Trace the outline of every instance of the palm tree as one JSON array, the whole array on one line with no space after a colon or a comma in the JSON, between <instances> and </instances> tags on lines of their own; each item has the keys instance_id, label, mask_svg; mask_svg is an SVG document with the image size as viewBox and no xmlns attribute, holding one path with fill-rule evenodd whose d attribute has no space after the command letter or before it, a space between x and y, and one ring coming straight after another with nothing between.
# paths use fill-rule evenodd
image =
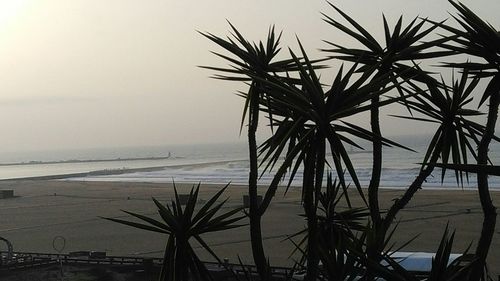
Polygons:
<instances>
[{"instance_id":1,"label":"palm tree","mask_svg":"<svg viewBox=\"0 0 500 281\"><path fill-rule=\"evenodd\" d=\"M442 44L443 47L464 54L474 56L483 60L483 62L449 63L444 65L454 67L459 67L465 69L479 77L484 78L491 78L481 99L480 104L489 101L487 120L485 131L480 141L478 148L478 154L477 165L484 166L488 164L488 156L489 144L494 137L495 127L498 115L498 107L500 103L500 32L480 18L473 12L464 5L450 0L449 2L457 9L458 13L454 18L462 28L462 30L445 25L441 25L444 29L449 31L458 36L452 40L453 44ZM475 280L479 280L483 266L484 267L495 229L496 219L497 214L496 209L492 202L489 190L488 179L488 175L486 170L480 169L477 174L478 180L478 190L484 217L482 230L480 238L476 248L476 254L479 260L474 268L472 276Z\"/></svg>"},{"instance_id":2,"label":"palm tree","mask_svg":"<svg viewBox=\"0 0 500 281\"><path fill-rule=\"evenodd\" d=\"M250 232L251 236L252 251L255 263L260 276L261 280L268 280L269 276L268 263L262 242L261 219L269 203L271 196L266 196L267 205L260 206L258 200L258 147L256 137L257 128L259 123L259 104L268 100L267 94L261 86L262 82L253 77L264 77L269 73L277 73L295 71L296 67L291 60L274 61L280 50L279 44L281 35L275 36L274 27L270 27L267 39L265 43L261 42L257 44L253 44L247 41L233 25L229 23L233 32L232 38L224 39L209 33L200 33L205 37L217 44L228 52L234 56L232 57L217 53L214 53L232 64L229 68L208 67L204 65L204 68L224 73L223 75L215 75L214 78L233 81L243 81L249 84L249 88L247 93L241 93L245 98L245 104L241 126L241 131L246 118L248 118L248 141L250 166L248 190L250 204L249 205Z\"/></svg>"},{"instance_id":3,"label":"palm tree","mask_svg":"<svg viewBox=\"0 0 500 281\"><path fill-rule=\"evenodd\" d=\"M479 140L485 131L485 127L471 120L476 116L484 115L480 111L466 108L472 104L474 91L480 79L476 77L470 79L469 71L465 70L457 81L453 81L452 86L446 85L444 80L429 92L423 92L412 100L405 101L405 105L419 115L397 117L432 123L438 126L429 144L423 160L423 164L419 174L411 184L403 196L395 201L388 211L385 220L388 225L393 221L399 210L405 207L427 178L433 171L439 159L446 165L450 162L457 165L468 164L468 153L477 160L476 148L479 144ZM463 184L463 173L455 171L457 184ZM443 180L447 168L443 167L441 177Z\"/></svg>"},{"instance_id":4,"label":"palm tree","mask_svg":"<svg viewBox=\"0 0 500 281\"><path fill-rule=\"evenodd\" d=\"M249 212L253 254L261 279L268 280L268 267L263 249L260 222L278 187L288 172L288 187L302 165L303 169L302 193L303 205L307 219L307 280L316 280L318 273L318 262L322 254L317 243L321 241L320 218L317 212L320 206L325 167L334 168L344 195L350 207L350 201L347 195L346 173L352 180L361 197L366 201L353 165L344 145L360 147L353 139L359 138L373 143L373 171L368 193L368 199L375 241L367 244L368 260L377 264L385 246L387 231L399 210L403 208L438 164L440 157L445 168L449 161L458 165L468 165L468 152L477 158L479 168L487 164L489 143L493 137L500 95L499 52L500 41L498 32L481 20L463 5L450 2L461 12L459 22L466 31L462 31L443 24L416 18L403 28L401 17L391 32L384 17L385 47L381 46L368 32L347 15L332 5L353 27L352 29L325 15L327 22L359 41L365 49L353 49L330 43L335 48L326 51L337 53L332 57L355 63L345 74L342 66L329 89L320 82L315 61L310 61L300 42L301 58L290 50L291 59L273 62L279 51L278 38L271 27L266 43L250 44L232 25L233 37L225 39L209 34L202 34L233 55L216 54L232 63L229 68L206 67L224 73L215 78L247 82L250 90L239 94L246 99L242 123L242 128L248 114L248 135L250 159L249 194L251 199ZM437 123L438 127L426 153L420 173L401 198L396 200L386 216L382 219L378 201L383 145L401 146L382 137L379 122L379 108L397 101L419 115L404 118ZM464 63L447 65L466 69L461 78L450 86L441 83L419 68L415 60L441 57L459 53L465 53L485 58L487 63ZM487 173L482 170L478 176L479 191L485 216L482 234L476 252L480 259L480 265L484 264L495 226L496 211L489 196ZM471 94L480 78L493 76L480 103L490 100L487 125L482 126L467 119L479 115L478 111L465 108L470 104ZM255 137L260 111L266 113L274 134L259 147ZM257 186L260 167L262 173L277 169L260 206L257 201ZM347 122L346 118L369 111L371 116L371 131ZM419 42L439 26L451 32L455 35L423 43ZM399 97L381 97L394 88L399 93ZM456 171L457 182L463 181L463 173ZM429 92L421 90L418 83L425 83ZM425 22L433 23L430 27L423 29ZM446 48L442 50L429 49L437 46ZM476 156L474 144L480 145ZM470 73L476 76L468 82ZM329 148L332 158L326 156ZM375 277L368 272L367 279Z\"/></svg>"},{"instance_id":5,"label":"palm tree","mask_svg":"<svg viewBox=\"0 0 500 281\"><path fill-rule=\"evenodd\" d=\"M477 160L476 148L482 135L485 131L485 127L471 120L476 116L483 115L480 111L467 108L473 101L473 91L479 82L479 78L469 79L469 73L465 70L459 79L453 82L452 86L446 85L443 79L432 91L424 92L400 103L408 107L415 114L410 116L396 116L402 118L433 123L438 126L427 148L419 174L410 185L402 197L395 200L393 205L389 208L383 221L383 226L387 231L400 210L403 209L438 165L438 160L441 159L442 174L440 179L444 179L447 165L468 165L468 154ZM456 170L455 173L457 184L463 184L464 178L463 173ZM384 241L384 233L374 231L375 240ZM467 170L465 174L468 178Z\"/></svg>"},{"instance_id":6,"label":"palm tree","mask_svg":"<svg viewBox=\"0 0 500 281\"><path fill-rule=\"evenodd\" d=\"M154 198L153 200L158 209L162 221L136 213L126 211L122 211L144 222L142 223L113 218L103 218L111 221L141 229L168 235L168 240L165 250L162 269L159 278L160 281L179 281L196 280L211 281L212 279L204 264L200 261L189 242L193 238L210 254L220 263L222 263L218 257L201 237L202 234L230 229L241 226L234 224L244 217L232 217L242 210L236 209L217 215L224 205L227 200L217 203L217 201L229 185L227 185L218 192L211 198L199 209L195 211L200 184L192 188L184 210L174 185L175 198L170 205L164 205Z\"/></svg>"},{"instance_id":7,"label":"palm tree","mask_svg":"<svg viewBox=\"0 0 500 281\"><path fill-rule=\"evenodd\" d=\"M383 256L384 263L388 265L388 266L381 265L380 263L374 263L368 260L364 260L368 267L372 268L377 272L378 276L387 280L416 281L422 280L431 281L464 281L469 280L470 274L474 261L470 262L468 255L468 249L460 256L452 261L450 261L455 234L454 230L450 236L448 224L447 225L440 241L438 248L433 257L430 270L424 280L421 276L416 276L415 272L410 272L399 264L402 260L392 257L390 253Z\"/></svg>"},{"instance_id":8,"label":"palm tree","mask_svg":"<svg viewBox=\"0 0 500 281\"><path fill-rule=\"evenodd\" d=\"M380 43L365 29L340 9L330 4L352 27L348 27L329 16L323 13L326 22L348 35L363 45L362 49L345 47L335 43L326 41L334 49L325 49L324 51L336 53L333 58L362 64L367 68L377 67L375 78L382 76L387 76L386 82L380 86L383 87L391 83L398 84L397 77L404 77L434 86L437 82L419 68L413 67L414 60L419 60L440 57L453 54L452 50L438 51L429 51L429 49L441 43L446 42L450 38L444 38L423 43L419 42L437 28L437 24L424 28L425 20L413 19L404 29L401 16L391 32L385 16L383 21L385 36L385 44ZM374 248L368 251L374 256L381 252L386 233L392 220L388 221L383 219L379 207L378 193L382 168L382 144L380 140L381 132L379 118L379 97L375 96L371 102L370 116L371 124L371 130L376 137L372 140L373 154L372 174L368 189L368 198L371 217L374 229L381 233L379 242L373 244ZM397 86L398 91L401 96L404 91L401 86ZM410 61L412 65L403 64Z\"/></svg>"},{"instance_id":9,"label":"palm tree","mask_svg":"<svg viewBox=\"0 0 500 281\"><path fill-rule=\"evenodd\" d=\"M362 265L359 261L355 253L362 253L362 248L365 242L355 233L362 233L368 231L365 223L369 213L367 208L348 208L340 211L337 206L345 194L339 181L332 181L332 175L328 172L325 190L319 194L318 219L318 255L322 265L320 269L320 275L327 280L355 280L356 276L362 274L363 270ZM307 256L307 250L303 246L307 244L308 238L308 230L305 229L289 237L290 239L301 235L304 237L297 243L295 243L296 249L302 252L301 266L306 267L305 260Z\"/></svg>"},{"instance_id":10,"label":"palm tree","mask_svg":"<svg viewBox=\"0 0 500 281\"><path fill-rule=\"evenodd\" d=\"M356 77L357 65L353 65L344 75L342 67L330 88L325 91L324 86L320 81L313 66L299 41L303 63L291 50L290 53L299 71L300 82L275 75L254 78L261 82L269 98L261 104L261 109L272 117L272 123L277 132L262 144L263 159L266 163L266 169L271 168L284 156L284 160L280 165L271 185L282 179L283 171L290 171L290 182L298 170L299 165L303 165L302 199L308 226L307 261L307 280L315 280L318 273L317 266L319 259L318 246L318 223L317 210L323 183L325 166L332 166L346 195L347 186L344 174L345 167L360 195L364 198L363 192L348 154L345 145L359 146L351 139L356 138L371 141L375 138L380 138L384 145L397 145L397 144L374 134L368 130L344 121L345 118L370 110L370 100L395 88L398 84L385 87L387 77L382 75L377 78L372 78L377 67L367 68ZM379 105L384 106L404 99L406 96L382 100ZM326 146L328 146L332 155L330 163L326 156Z\"/></svg>"}]
</instances>

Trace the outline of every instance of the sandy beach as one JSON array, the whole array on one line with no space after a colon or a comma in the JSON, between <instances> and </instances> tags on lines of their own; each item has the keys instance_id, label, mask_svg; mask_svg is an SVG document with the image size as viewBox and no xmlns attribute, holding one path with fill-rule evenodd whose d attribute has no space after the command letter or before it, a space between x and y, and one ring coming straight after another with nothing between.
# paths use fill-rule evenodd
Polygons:
<instances>
[{"instance_id":1,"label":"sandy beach","mask_svg":"<svg viewBox=\"0 0 500 281\"><path fill-rule=\"evenodd\" d=\"M0 199L0 236L6 238L12 242L15 251L61 253L83 250L106 251L108 255L147 256L161 257L166 241L164 236L140 230L103 220L98 216L128 218L120 209L153 216L157 212L150 197L165 201L173 196L172 184L148 183L102 182L43 180L0 181L0 189L14 189L15 198ZM457 232L453 252L461 253L472 243L472 250L478 240L482 221L482 215L477 195L475 191L449 190L420 190L408 208L400 212L398 230L393 240L398 246L419 234L419 237L403 250L434 252L437 248L441 236L447 223ZM305 222L301 216L300 193L298 189L291 189L284 197L282 191L278 193L263 220L266 251L272 265L292 265L293 257L289 258L293 246L291 242L286 240L287 236L303 229ZM227 258L232 262L237 262L238 254L246 262L251 262L251 256L248 227L243 227L229 231L209 234L204 237L220 257ZM495 276L500 274L500 219L497 219L497 228L489 256L490 269ZM242 205L242 195L246 193L245 187L231 185L224 196L231 198L226 207L236 207ZM387 189L381 191L381 201L386 208L402 191ZM207 199L219 189L221 185L202 185L200 193L200 202ZM178 184L180 193L188 192L192 185L188 184ZM496 206L500 205L500 192L493 192L493 199ZM203 259L210 258L201 250L200 254ZM0 249L6 250L3 244Z\"/></svg>"}]
</instances>

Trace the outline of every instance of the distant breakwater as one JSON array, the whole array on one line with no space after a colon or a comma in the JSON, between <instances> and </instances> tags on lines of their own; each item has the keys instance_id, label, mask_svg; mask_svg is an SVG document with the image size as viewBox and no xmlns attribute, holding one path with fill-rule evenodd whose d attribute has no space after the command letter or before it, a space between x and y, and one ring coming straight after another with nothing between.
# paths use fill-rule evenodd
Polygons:
<instances>
[{"instance_id":1,"label":"distant breakwater","mask_svg":"<svg viewBox=\"0 0 500 281\"><path fill-rule=\"evenodd\" d=\"M87 159L83 160L75 159L68 160L52 161L30 161L26 162L4 163L0 163L0 166L6 166L29 165L37 165L58 164L62 164L85 163L92 163L105 162L128 161L133 161L156 160L163 160L170 159L172 156L164 156L160 157L145 157L123 158L101 159Z\"/></svg>"},{"instance_id":2,"label":"distant breakwater","mask_svg":"<svg viewBox=\"0 0 500 281\"><path fill-rule=\"evenodd\" d=\"M153 167L139 168L129 169L125 168L121 169L108 169L95 171L76 173L63 174L28 177L16 178L5 179L1 179L0 181L25 180L54 180L71 178L78 177L98 176L115 175L131 173L138 172L149 172L162 170L166 167L164 166L160 167Z\"/></svg>"},{"instance_id":3,"label":"distant breakwater","mask_svg":"<svg viewBox=\"0 0 500 281\"><path fill-rule=\"evenodd\" d=\"M184 164L168 165L156 166L152 167L130 168L105 169L85 172L69 173L37 176L12 178L0 179L0 181L27 180L56 180L74 178L81 178L99 176L105 176L126 174L144 172L152 172L159 171L163 170L167 168L180 168L187 167L200 168L208 165L219 164L223 164L232 162L235 160L225 160L223 161L207 162ZM241 161L240 159L235 161Z\"/></svg>"}]
</instances>

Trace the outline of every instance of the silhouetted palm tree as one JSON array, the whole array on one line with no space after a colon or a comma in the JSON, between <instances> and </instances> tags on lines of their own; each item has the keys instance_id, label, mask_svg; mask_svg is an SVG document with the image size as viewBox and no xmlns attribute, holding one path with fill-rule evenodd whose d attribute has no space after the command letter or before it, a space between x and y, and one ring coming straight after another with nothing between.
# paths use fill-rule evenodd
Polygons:
<instances>
[{"instance_id":1,"label":"silhouetted palm tree","mask_svg":"<svg viewBox=\"0 0 500 281\"><path fill-rule=\"evenodd\" d=\"M307 280L314 280L317 274L318 254L318 223L317 210L324 179L324 173L326 165L333 167L346 196L347 185L344 174L346 169L359 193L364 198L362 190L353 165L346 150L345 144L359 147L352 139L356 138L371 141L375 138L380 138L384 145L398 145L367 130L343 120L351 116L369 111L371 107L370 102L374 97L379 96L395 88L398 84L385 87L387 76L381 75L377 78L372 77L378 66L364 69L361 75L356 75L357 65L353 65L344 75L342 67L333 81L333 85L326 90L320 80L299 41L304 63L291 51L292 56L299 71L300 83L277 76L258 77L269 99L261 103L261 109L270 115L276 131L262 146L263 160L268 162L266 168L274 165L284 156L283 162L279 166L278 171L290 170L290 182L298 170L299 165L303 165L302 198L308 226L307 261ZM402 100L405 96L381 101L378 106L384 106ZM326 156L327 145L332 155L331 162Z\"/></svg>"},{"instance_id":2,"label":"silhouetted palm tree","mask_svg":"<svg viewBox=\"0 0 500 281\"><path fill-rule=\"evenodd\" d=\"M345 25L325 14L325 21L362 44L363 48L350 48L328 41L326 42L335 48L323 50L338 54L331 57L365 65L360 69L378 67L375 77L386 76L386 82L380 86L383 87L391 83L398 84L397 77L405 77L417 81L429 84L435 87L436 81L419 68L413 67L415 60L419 60L440 57L453 54L455 51L445 50L428 50L445 41L449 38L442 38L423 43L420 41L437 28L438 24L433 24L429 27L424 28L425 20L414 19L404 28L401 16L391 32L385 16L383 21L385 36L385 43L380 43L365 29L340 9L330 4L352 27ZM375 137L372 142L373 152L373 157L371 178L368 189L368 197L372 226L379 233L380 241L371 244L374 248L369 250L370 255L374 256L381 252L385 238L385 234L389 228L392 218L388 221L382 218L379 206L378 193L382 169L382 144L379 137ZM379 117L379 97L375 96L371 101L370 117L371 130L375 136L381 136ZM402 95L404 91L401 86L397 86L398 92Z\"/></svg>"},{"instance_id":3,"label":"silhouetted palm tree","mask_svg":"<svg viewBox=\"0 0 500 281\"><path fill-rule=\"evenodd\" d=\"M218 203L217 201L229 185L227 185L218 192L211 198L199 209L195 211L200 185L192 188L184 209L183 208L174 184L175 197L171 204L164 205L157 200L153 198L153 200L158 209L158 213L162 220L159 220L136 213L125 211L124 212L138 219L143 222L137 222L113 218L104 218L108 220L141 229L168 235L168 239L164 254L163 264L158 281L186 281L191 280L212 281L213 279L205 266L199 259L191 245L190 240L194 239L213 257L220 263L222 263L217 256L201 236L206 233L216 232L241 226L236 224L243 216L235 217L233 216L242 210L236 209L220 214L219 213L227 200Z\"/></svg>"},{"instance_id":4,"label":"silhouetted palm tree","mask_svg":"<svg viewBox=\"0 0 500 281\"><path fill-rule=\"evenodd\" d=\"M281 35L276 36L273 26L270 30L265 43L252 44L246 40L234 26L229 23L233 31L232 38L222 38L209 33L200 33L229 52L232 56L216 53L216 55L226 60L231 64L229 68L223 68L202 66L225 74L213 76L218 79L234 81L243 81L249 84L248 93L241 93L245 98L245 104L241 126L242 130L246 118L248 123L248 140L250 165L248 189L249 199L249 212L252 252L261 280L267 280L269 276L268 263L264 250L262 242L261 219L268 205L260 206L258 200L258 147L256 137L257 128L259 123L259 104L268 100L267 94L261 86L262 82L254 77L265 77L269 74L294 71L297 69L292 59L278 61L274 61L280 50L279 43ZM269 190L265 192L274 194L275 190ZM266 195L266 201L270 201L271 196Z\"/></svg>"},{"instance_id":5,"label":"silhouetted palm tree","mask_svg":"<svg viewBox=\"0 0 500 281\"><path fill-rule=\"evenodd\" d=\"M500 103L500 32L492 26L484 21L464 5L450 0L449 2L458 10L458 16L453 17L463 29L454 28L447 25L440 25L445 29L455 34L457 37L452 40L453 44L442 44L443 47L460 53L474 56L484 60L481 62L447 63L446 66L457 67L463 68L474 74L478 77L485 78L491 77L479 104L489 101L486 129L478 147L478 158L477 165L483 166L488 164L488 155L489 145L494 136L494 132L498 114L498 107ZM497 214L496 209L492 202L489 190L487 170L479 169L477 174L478 180L478 188L480 200L484 215L483 225L481 235L476 250L479 261L475 267L472 276L474 280L479 280L481 272L486 260L495 229L496 219Z\"/></svg>"},{"instance_id":6,"label":"silhouetted palm tree","mask_svg":"<svg viewBox=\"0 0 500 281\"><path fill-rule=\"evenodd\" d=\"M481 20L463 5L451 2L459 11L461 18L456 18L465 31L450 27L444 24L416 18L403 28L401 17L391 32L384 17L385 44L379 44L369 33L346 14L332 5L353 28L348 27L325 15L327 22L360 42L364 48L349 48L328 42L335 48L324 51L337 53L332 57L354 63L345 74L342 66L330 87L320 83L316 61L310 61L299 41L301 57L290 51L291 59L273 62L279 51L278 38L271 27L266 43L251 44L232 26L233 36L225 39L209 34L202 34L222 47L232 55L216 54L232 64L229 68L206 67L224 73L214 77L226 80L245 81L249 86L249 91L239 93L246 100L242 123L248 118L248 135L250 159L249 190L252 249L261 280L269 278L268 265L263 251L260 221L275 194L279 184L288 176L288 187L302 166L302 197L307 223L307 280L317 280L319 257L327 261L336 248L330 248L330 252L319 249L318 243L331 240L323 234L318 209L322 196L324 173L328 166L335 170L342 192L350 206L346 176L350 177L361 198L366 201L354 168L346 149L346 145L357 147L356 138L373 143L373 169L368 195L373 237L367 236L360 249L366 247L367 280L376 278L370 271L377 268L387 241L387 232L398 211L406 205L435 167L442 164L444 177L446 165L468 165L468 154L478 158L478 167L484 167L488 161L488 145L493 137L500 95L500 35L495 29ZM382 217L378 201L383 145L402 146L382 137L379 122L379 108L397 102L408 108L413 115L405 118L437 123L438 127L428 147L419 174L402 197L395 201L386 216ZM450 86L438 81L421 69L415 61L451 55L460 53L483 57L487 63L455 63L446 65L464 69L461 78ZM489 196L487 173L479 170L478 185L485 217L482 234L476 251L482 267L486 258L495 225L496 212ZM479 111L465 108L471 103L472 93L480 78L493 76L479 104L490 101L487 125L483 126L469 120L468 117L479 115ZM260 110L267 115L273 134L258 148L256 138ZM257 201L257 187L259 168L261 173L276 171L260 205ZM371 116L371 130L365 129L346 121L349 117L368 112ZM420 41L439 27L449 30L454 35L425 42ZM463 172L455 171L457 182L463 182ZM391 90L397 90L397 96L384 96ZM422 83L428 88L424 91L420 89ZM474 145L478 145L479 149L476 156ZM440 250L445 258L447 250ZM424 28L426 22L433 25ZM437 273L433 278L443 276ZM330 149L331 157L326 153Z\"/></svg>"},{"instance_id":7,"label":"silhouetted palm tree","mask_svg":"<svg viewBox=\"0 0 500 281\"><path fill-rule=\"evenodd\" d=\"M433 123L438 126L429 144L423 160L423 164L419 174L402 197L396 200L387 213L385 220L390 224L394 219L398 211L405 207L412 197L420 188L426 179L432 172L441 157L441 163L468 164L468 153L477 159L476 148L482 135L485 131L485 127L470 119L483 114L479 111L466 108L472 104L474 90L480 79L476 77L468 82L470 75L466 69L459 80L453 81L452 86L446 85L444 81L429 92L423 92L412 100L407 100L405 105L419 115L397 117ZM457 184L463 184L463 172L455 171ZM446 169L443 167L441 179L444 179Z\"/></svg>"}]
</instances>

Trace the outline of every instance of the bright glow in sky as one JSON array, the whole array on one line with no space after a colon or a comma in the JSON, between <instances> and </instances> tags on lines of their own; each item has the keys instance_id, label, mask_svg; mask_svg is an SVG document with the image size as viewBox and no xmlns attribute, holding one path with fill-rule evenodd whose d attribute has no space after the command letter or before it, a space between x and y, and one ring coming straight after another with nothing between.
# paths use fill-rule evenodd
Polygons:
<instances>
[{"instance_id":1,"label":"bright glow in sky","mask_svg":"<svg viewBox=\"0 0 500 281\"><path fill-rule=\"evenodd\" d=\"M222 61L211 54L209 50L220 51L216 46L198 34L195 30L206 31L219 35L228 34L227 18L252 40L263 39L270 24L275 24L278 30L284 30L283 46L296 48L295 35L299 36L312 56L321 56L317 49L326 46L321 40L337 41L348 44L347 37L321 21L320 12L339 17L324 1L274 0L241 1L227 0L208 1L110 0L103 1L91 0L1 0L0 5L0 127L2 132L0 151L42 150L47 149L101 147L232 141L239 139L239 125L243 103L234 93L241 85L208 79L212 72L196 67L200 65L224 65ZM333 2L377 35L382 35L382 11L392 21L403 13L407 21L418 15L438 20L448 17L446 11L455 12L446 1L376 0L341 0ZM500 0L484 0L480 1L464 1L472 9L495 26L500 26L497 13L500 9ZM385 130L388 134L405 134L409 131L397 127L395 122L389 124ZM326 84L331 79L324 76Z\"/></svg>"},{"instance_id":2,"label":"bright glow in sky","mask_svg":"<svg viewBox=\"0 0 500 281\"><path fill-rule=\"evenodd\" d=\"M26 7L28 1L24 0L20 0L18 1L4 1L0 2L0 21L1 19L0 25L4 27L4 26L8 25L11 20L16 18L20 16L19 13L23 11Z\"/></svg>"}]
</instances>

